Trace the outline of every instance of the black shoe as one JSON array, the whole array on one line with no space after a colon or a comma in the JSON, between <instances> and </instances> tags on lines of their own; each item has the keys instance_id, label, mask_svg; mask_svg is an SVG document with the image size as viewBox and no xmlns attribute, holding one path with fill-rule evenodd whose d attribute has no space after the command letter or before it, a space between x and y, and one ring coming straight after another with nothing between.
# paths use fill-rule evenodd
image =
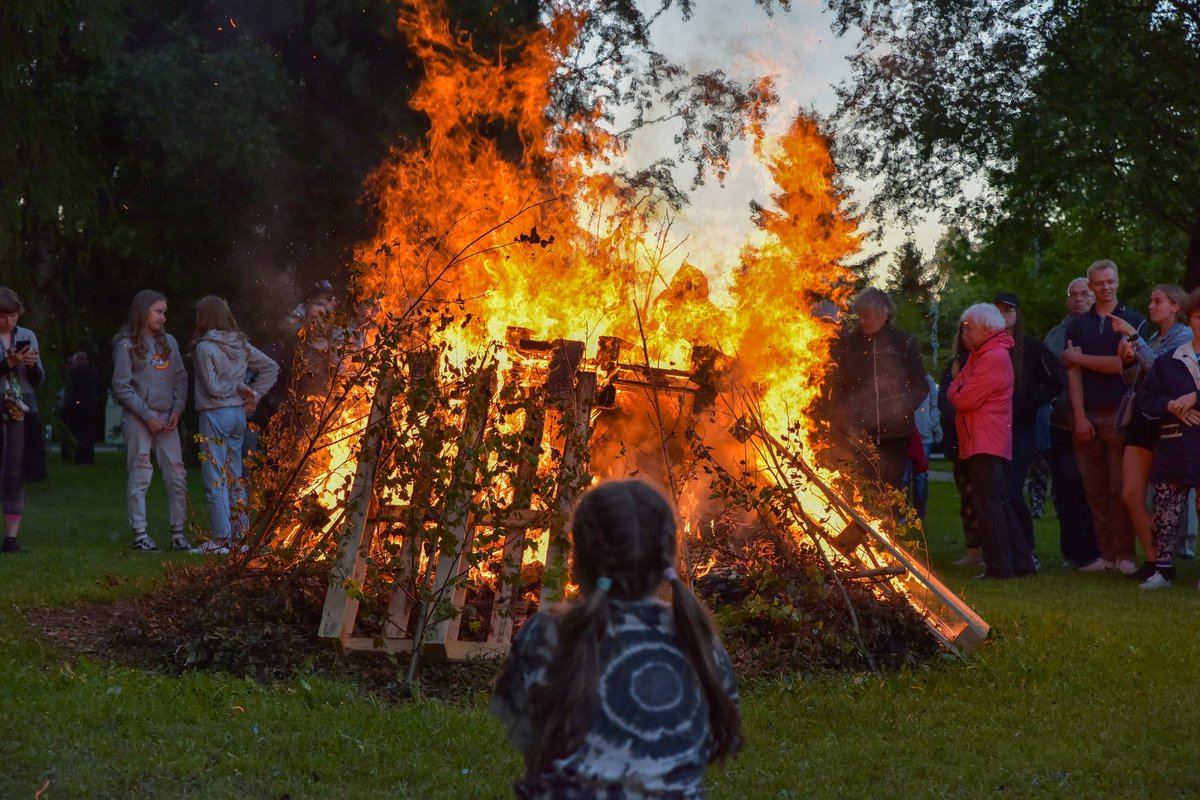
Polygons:
<instances>
[{"instance_id":1,"label":"black shoe","mask_svg":"<svg viewBox=\"0 0 1200 800\"><path fill-rule=\"evenodd\" d=\"M1155 573L1156 569L1154 562L1144 562L1140 568L1134 572L1124 577L1137 580L1140 583L1146 581Z\"/></svg>"},{"instance_id":2,"label":"black shoe","mask_svg":"<svg viewBox=\"0 0 1200 800\"><path fill-rule=\"evenodd\" d=\"M5 537L2 545L0 545L0 552L9 553L28 553L18 542L16 537Z\"/></svg>"}]
</instances>

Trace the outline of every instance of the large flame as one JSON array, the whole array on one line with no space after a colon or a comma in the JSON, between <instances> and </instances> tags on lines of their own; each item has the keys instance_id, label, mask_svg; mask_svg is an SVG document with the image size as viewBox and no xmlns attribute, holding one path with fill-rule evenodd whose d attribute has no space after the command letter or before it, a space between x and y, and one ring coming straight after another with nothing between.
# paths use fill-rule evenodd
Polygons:
<instances>
[{"instance_id":1,"label":"large flame","mask_svg":"<svg viewBox=\"0 0 1200 800\"><path fill-rule=\"evenodd\" d=\"M788 488L810 522L779 519L799 540L812 520L835 533L847 524L817 484L837 477L825 471L814 481L734 435L735 421L749 413L768 438L810 458L806 415L826 373L835 324L813 309L821 302L842 306L854 278L843 262L861 246L856 220L847 215L825 138L815 123L800 115L777 137L756 132L754 148L777 188L770 203L753 207L760 233L735 265L667 263L669 229L646 212L652 198L634 192L608 171L621 141L604 130L599 109L556 117L552 93L586 17L572 13L557 14L523 43L488 59L452 29L439 5L425 2L402 12L399 25L426 74L411 103L430 118L424 143L395 150L370 179L369 194L380 210L379 231L359 251L358 291L379 299L379 314L395 318L435 308L442 324L428 326L422 334L451 370L486 352L500 355L499 384L529 376L508 331L525 328L527 340L584 342L586 359L598 359L601 337L614 337L626 346L621 361L658 369L689 370L697 344L724 355L726 387L712 413L702 420L675 397L625 392L592 437L592 470L595 475L622 474L659 462L659 478L671 482L669 462L687 448L673 435L686 426L728 462ZM358 441L344 432L365 426L372 387L359 387L357 402L340 411L341 433L326 451L329 464L311 490L329 508L344 507L354 471ZM699 521L705 486L673 487L688 531ZM720 302L709 295L709 280L718 277L732 289ZM826 536L815 541L832 560L842 557ZM892 565L891 557L868 546L870 560ZM501 482L482 491L512 494L514 487ZM438 458L451 458L455 443L446 441ZM521 426L517 420L492 420L493 425ZM550 469L546 451L540 469Z\"/></svg>"}]
</instances>

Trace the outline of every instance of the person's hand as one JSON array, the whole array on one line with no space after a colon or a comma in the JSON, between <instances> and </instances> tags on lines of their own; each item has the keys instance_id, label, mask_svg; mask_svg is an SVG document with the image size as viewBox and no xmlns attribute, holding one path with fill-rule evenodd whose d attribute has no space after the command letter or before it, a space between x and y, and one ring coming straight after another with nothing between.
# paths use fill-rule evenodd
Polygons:
<instances>
[{"instance_id":1,"label":"person's hand","mask_svg":"<svg viewBox=\"0 0 1200 800\"><path fill-rule=\"evenodd\" d=\"M1085 416L1081 416L1076 420L1074 428L1074 437L1076 441L1083 442L1087 442L1092 441L1095 437L1095 428L1091 421Z\"/></svg>"},{"instance_id":2,"label":"person's hand","mask_svg":"<svg viewBox=\"0 0 1200 800\"><path fill-rule=\"evenodd\" d=\"M1133 345L1126 339L1122 339L1118 346L1117 355L1121 358L1122 362L1128 364L1133 362L1136 357Z\"/></svg>"},{"instance_id":3,"label":"person's hand","mask_svg":"<svg viewBox=\"0 0 1200 800\"><path fill-rule=\"evenodd\" d=\"M151 432L156 435L166 430L166 423L162 421L159 417L153 416L146 422L147 426Z\"/></svg>"},{"instance_id":4,"label":"person's hand","mask_svg":"<svg viewBox=\"0 0 1200 800\"><path fill-rule=\"evenodd\" d=\"M1129 322L1113 314L1109 314L1107 317L1113 329L1123 336L1136 335L1137 331Z\"/></svg>"},{"instance_id":5,"label":"person's hand","mask_svg":"<svg viewBox=\"0 0 1200 800\"><path fill-rule=\"evenodd\" d=\"M27 367L31 367L36 366L38 358L38 352L31 347L26 347L18 352L20 363Z\"/></svg>"},{"instance_id":6,"label":"person's hand","mask_svg":"<svg viewBox=\"0 0 1200 800\"><path fill-rule=\"evenodd\" d=\"M1185 411L1180 417L1181 421L1188 426L1195 426L1200 425L1200 410L1193 408Z\"/></svg>"},{"instance_id":7,"label":"person's hand","mask_svg":"<svg viewBox=\"0 0 1200 800\"><path fill-rule=\"evenodd\" d=\"M1075 365L1083 354L1081 349L1068 339L1065 347L1060 357L1064 365L1068 367Z\"/></svg>"},{"instance_id":8,"label":"person's hand","mask_svg":"<svg viewBox=\"0 0 1200 800\"><path fill-rule=\"evenodd\" d=\"M1167 410L1174 415L1186 422L1185 417L1189 411L1194 411L1196 406L1197 398L1197 392L1192 392L1169 401L1167 405Z\"/></svg>"},{"instance_id":9,"label":"person's hand","mask_svg":"<svg viewBox=\"0 0 1200 800\"><path fill-rule=\"evenodd\" d=\"M242 406L244 413L249 414L253 412L257 404L257 399L252 389L248 386L243 386L239 387L238 392L242 400Z\"/></svg>"},{"instance_id":10,"label":"person's hand","mask_svg":"<svg viewBox=\"0 0 1200 800\"><path fill-rule=\"evenodd\" d=\"M177 429L179 420L179 414L173 412L163 429L165 431L172 431Z\"/></svg>"}]
</instances>

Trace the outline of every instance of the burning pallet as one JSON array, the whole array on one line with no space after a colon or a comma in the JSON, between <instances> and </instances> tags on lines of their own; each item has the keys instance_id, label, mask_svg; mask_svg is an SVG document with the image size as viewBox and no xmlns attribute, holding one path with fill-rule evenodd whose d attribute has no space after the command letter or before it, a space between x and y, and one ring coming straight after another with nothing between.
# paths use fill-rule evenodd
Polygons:
<instances>
[{"instance_id":1,"label":"burning pallet","mask_svg":"<svg viewBox=\"0 0 1200 800\"><path fill-rule=\"evenodd\" d=\"M436 549L418 535L431 510L423 504L429 493L417 474L409 504L382 503L373 490L380 463L380 434L393 406L385 386L376 392L340 538L340 555L325 602L319 634L349 649L411 652L419 646L425 654L452 659L502 656L530 603L522 593L522 561L529 540L545 535L546 551L535 602L561 598L565 588L567 551L566 525L578 490L591 482L581 454L592 437L593 419L616 406L622 392L639 392L651 397L657 410L660 399L672 398L685 421L715 405L729 361L714 348L693 348L691 370L658 369L622 361L622 341L609 337L601 338L596 358L585 358L581 341L534 341L524 329L510 329L507 345L514 364L506 379L519 381L534 400L524 418L511 501L503 514L484 516L471 513L477 487L474 448L490 419L496 378L494 368L472 376L459 433L461 445L454 466L460 488L445 498L444 518L453 522ZM767 520L770 524L806 534L822 549L857 566L859 574L879 578L880 592L899 593L920 614L935 637L951 651L969 651L986 638L989 626L898 544L835 491L821 473L763 429L743 421L731 432L760 450L776 482L793 492L786 517ZM395 576L382 633L356 636L356 622L370 554L380 538L397 529L403 532L399 550L406 555L406 566ZM490 605L482 605L485 636L466 637L461 622L470 600L464 580L477 529L503 529L505 533ZM553 498L535 508L528 489L542 451L548 447L560 454ZM427 593L412 591L416 581L424 581ZM410 364L410 369L434 369L434 364ZM830 564L829 574L836 582L838 573Z\"/></svg>"}]
</instances>

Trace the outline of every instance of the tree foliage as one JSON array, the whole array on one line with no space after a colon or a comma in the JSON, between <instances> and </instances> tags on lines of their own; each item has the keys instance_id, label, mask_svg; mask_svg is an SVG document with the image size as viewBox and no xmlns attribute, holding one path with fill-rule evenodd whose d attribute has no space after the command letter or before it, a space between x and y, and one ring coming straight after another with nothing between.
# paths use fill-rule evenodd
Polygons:
<instances>
[{"instance_id":1,"label":"tree foliage","mask_svg":"<svg viewBox=\"0 0 1200 800\"><path fill-rule=\"evenodd\" d=\"M1133 264L1164 255L1144 247L1168 245L1174 266L1159 279L1182 277L1186 258L1190 284L1200 280L1200 198L1194 191L1200 176L1200 4L1192 0L1060 2L1033 4L1012 0L953 3L930 0L878 4L853 0L828 0L841 32L859 28L864 35L852 58L853 79L839 91L839 156L848 168L879 183L876 208L905 215L918 208L938 207L974 233L986 229L987 245L1010 257L1017 252L1031 253L1035 236L1044 250L1078 238L1079 225L1087 224L1091 233L1118 231ZM1095 248L1071 272L1112 253Z\"/></svg>"}]
</instances>

